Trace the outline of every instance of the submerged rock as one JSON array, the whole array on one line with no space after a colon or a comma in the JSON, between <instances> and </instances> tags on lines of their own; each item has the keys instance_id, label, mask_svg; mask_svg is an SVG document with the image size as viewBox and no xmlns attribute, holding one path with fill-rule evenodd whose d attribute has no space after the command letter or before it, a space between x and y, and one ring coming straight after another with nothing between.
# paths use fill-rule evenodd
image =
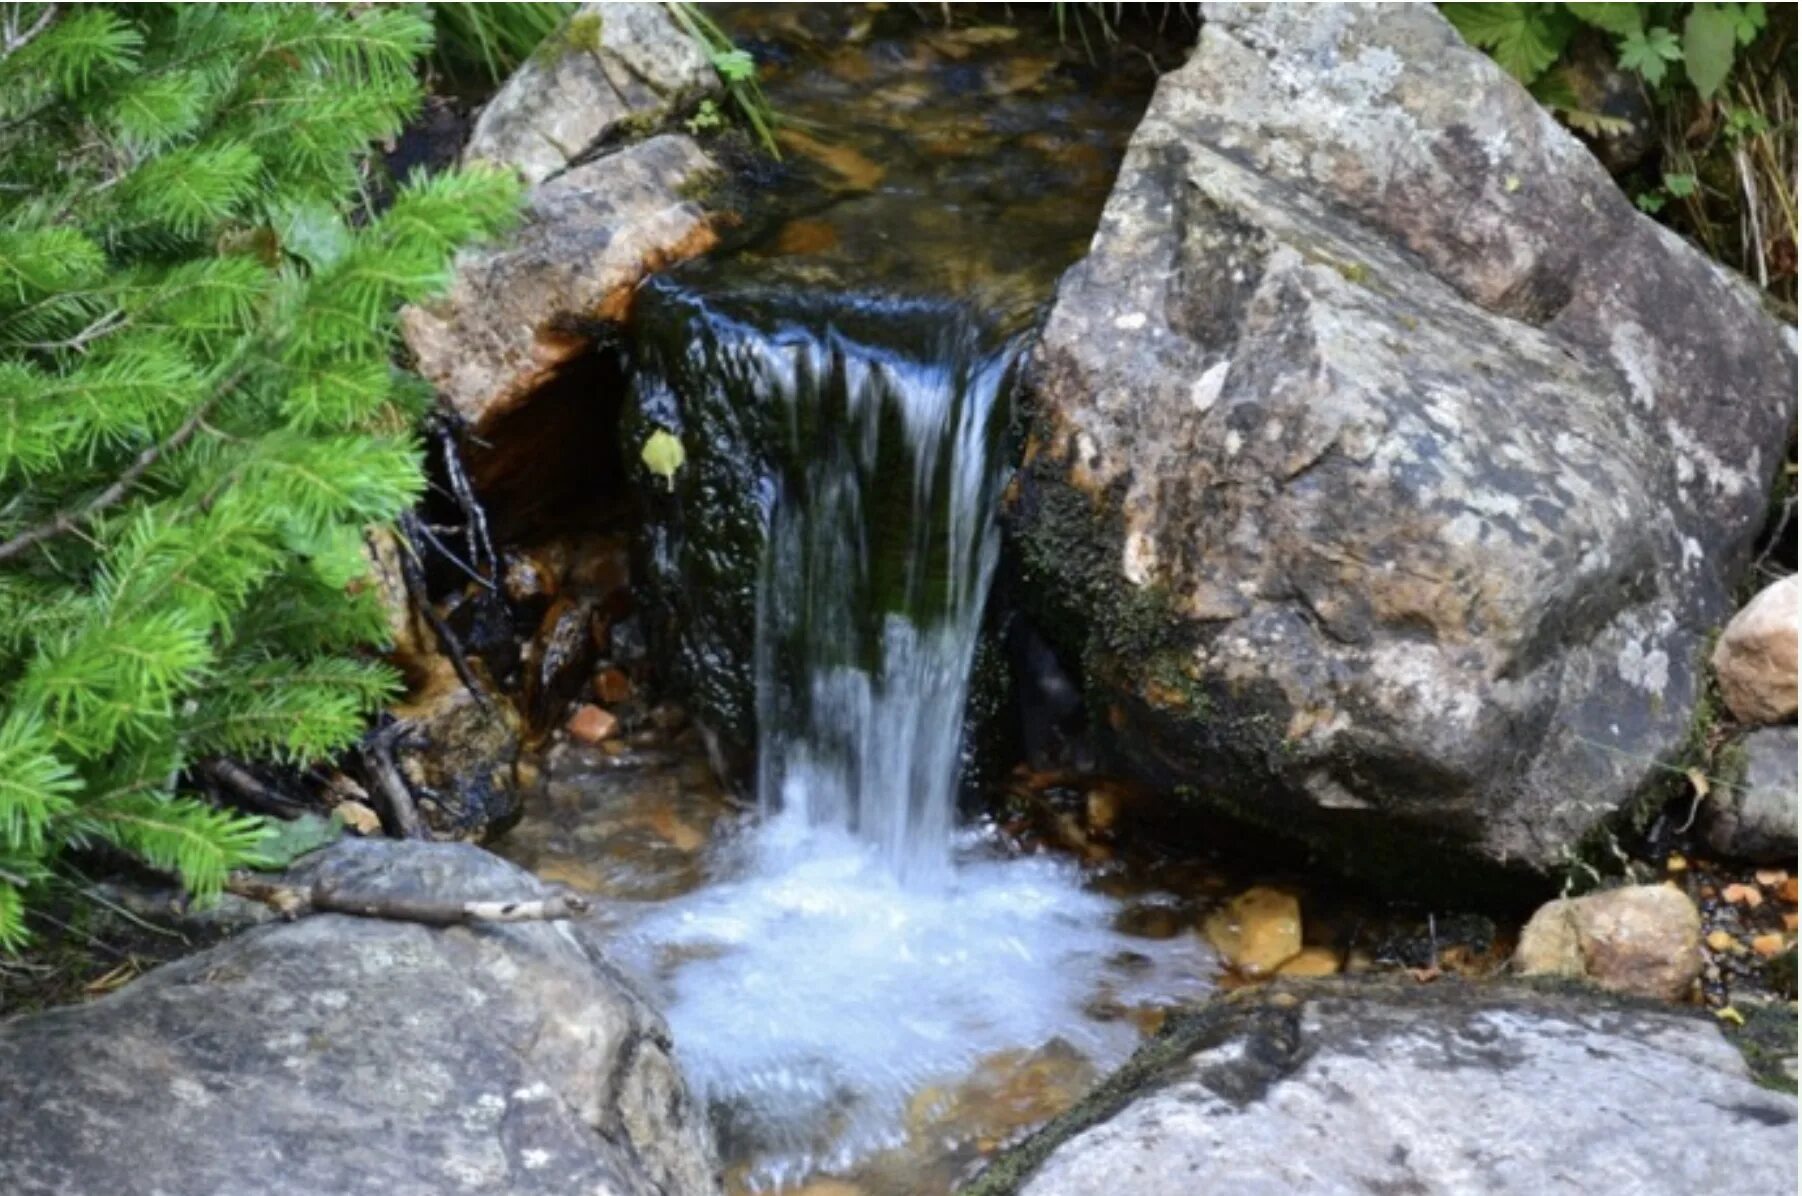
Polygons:
<instances>
[{"instance_id":1,"label":"submerged rock","mask_svg":"<svg viewBox=\"0 0 1802 1196\"><path fill-rule=\"evenodd\" d=\"M1798 625L1802 620L1802 576L1792 575L1763 589L1729 621L1711 657L1724 702L1737 720L1754 725L1779 723L1796 718L1798 707Z\"/></svg>"},{"instance_id":2,"label":"submerged rock","mask_svg":"<svg viewBox=\"0 0 1802 1196\"><path fill-rule=\"evenodd\" d=\"M1180 1017L1076 1108L994 1163L963 1196L1115 1196L1175 1196L1210 1190L1256 1196L1336 1196L1370 1192L1542 1194L1629 1191L1647 1196L1688 1196L1730 1180L1743 1191L1790 1191L1796 1186L1796 1099L1758 1086L1738 1052L1708 1019L1512 986L1315 983L1241 992Z\"/></svg>"},{"instance_id":3,"label":"submerged rock","mask_svg":"<svg viewBox=\"0 0 1802 1196\"><path fill-rule=\"evenodd\" d=\"M700 1116L685 1092L660 1016L565 925L544 923L451 928L319 914L250 932L206 952L163 967L103 1000L0 1024L0 1186L11 1196L80 1196L102 1192L316 1196L321 1193L382 1193L386 1196L556 1196L603 1191L628 1196L717 1193L712 1153ZM349 893L434 899L507 899L542 895L539 882L487 852L461 845L361 841L342 844L307 863L305 877Z\"/></svg>"},{"instance_id":4,"label":"submerged rock","mask_svg":"<svg viewBox=\"0 0 1802 1196\"><path fill-rule=\"evenodd\" d=\"M1701 917L1690 897L1672 885L1629 886L1549 903L1537 910L1521 932L1513 966L1521 975L1584 979L1612 992L1657 999L1680 1000L1687 996L1702 971Z\"/></svg>"},{"instance_id":5,"label":"submerged rock","mask_svg":"<svg viewBox=\"0 0 1802 1196\"><path fill-rule=\"evenodd\" d=\"M1758 863L1794 863L1798 854L1798 730L1792 726L1755 729L1720 757L1728 761L1737 760L1742 764L1713 786L1708 799L1703 833L1709 845L1726 857Z\"/></svg>"},{"instance_id":6,"label":"submerged rock","mask_svg":"<svg viewBox=\"0 0 1802 1196\"><path fill-rule=\"evenodd\" d=\"M1554 870L1654 784L1690 734L1707 631L1725 618L1795 412L1794 336L1765 314L1753 289L1635 211L1601 167L1525 92L1427 6L1245 6L1209 5L1198 49L1185 68L1164 77L1129 152L1089 256L1065 277L1028 374L1033 430L1009 508L1030 595L1083 671L1117 765L1330 849L1344 865L1396 879L1405 860L1441 867L1458 854L1502 869Z\"/></svg>"},{"instance_id":7,"label":"submerged rock","mask_svg":"<svg viewBox=\"0 0 1802 1196\"><path fill-rule=\"evenodd\" d=\"M711 249L716 239L710 220L690 196L717 173L713 162L687 137L667 133L577 166L536 188L529 197L521 227L499 244L466 250L457 255L454 283L443 299L402 312L402 330L420 373L436 387L443 402L480 432L499 416L519 406L561 366L589 348L594 325L623 320L635 288L648 274Z\"/></svg>"},{"instance_id":8,"label":"submerged rock","mask_svg":"<svg viewBox=\"0 0 1802 1196\"><path fill-rule=\"evenodd\" d=\"M466 161L486 161L514 167L529 184L537 184L569 167L598 143L628 130L651 128L671 118L680 107L719 90L719 81L700 46L680 29L664 5L647 3L586 3L549 36L482 109L463 154Z\"/></svg>"}]
</instances>

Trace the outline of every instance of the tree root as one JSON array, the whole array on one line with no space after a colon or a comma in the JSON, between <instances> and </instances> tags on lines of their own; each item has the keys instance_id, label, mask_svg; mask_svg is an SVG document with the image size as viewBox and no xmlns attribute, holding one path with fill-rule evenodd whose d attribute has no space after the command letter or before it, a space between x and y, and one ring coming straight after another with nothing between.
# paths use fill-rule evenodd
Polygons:
<instances>
[{"instance_id":1,"label":"tree root","mask_svg":"<svg viewBox=\"0 0 1802 1196\"><path fill-rule=\"evenodd\" d=\"M428 835L409 788L393 758L393 748L396 742L411 729L405 722L397 721L368 735L360 749L367 773L375 789L381 794L389 816L390 829L397 837L405 839L426 839Z\"/></svg>"}]
</instances>

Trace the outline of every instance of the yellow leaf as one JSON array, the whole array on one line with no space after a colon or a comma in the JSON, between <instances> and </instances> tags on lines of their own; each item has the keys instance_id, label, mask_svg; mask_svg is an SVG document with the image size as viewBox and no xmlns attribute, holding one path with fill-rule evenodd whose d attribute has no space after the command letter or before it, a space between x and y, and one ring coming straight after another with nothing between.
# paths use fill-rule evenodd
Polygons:
<instances>
[{"instance_id":1,"label":"yellow leaf","mask_svg":"<svg viewBox=\"0 0 1802 1196\"><path fill-rule=\"evenodd\" d=\"M1736 1009L1730 1006L1726 1006L1714 1011L1716 1017L1723 1021L1732 1023L1737 1026L1745 1025L1745 1017Z\"/></svg>"},{"instance_id":2,"label":"yellow leaf","mask_svg":"<svg viewBox=\"0 0 1802 1196\"><path fill-rule=\"evenodd\" d=\"M1693 767L1686 770L1686 775L1693 787L1696 797L1706 797L1710 792L1710 785L1708 780L1701 770Z\"/></svg>"},{"instance_id":3,"label":"yellow leaf","mask_svg":"<svg viewBox=\"0 0 1802 1196\"><path fill-rule=\"evenodd\" d=\"M685 451L681 442L676 436L662 429L658 429L649 436L641 451L641 460L652 473L664 479L673 491L673 477L685 462Z\"/></svg>"}]
</instances>

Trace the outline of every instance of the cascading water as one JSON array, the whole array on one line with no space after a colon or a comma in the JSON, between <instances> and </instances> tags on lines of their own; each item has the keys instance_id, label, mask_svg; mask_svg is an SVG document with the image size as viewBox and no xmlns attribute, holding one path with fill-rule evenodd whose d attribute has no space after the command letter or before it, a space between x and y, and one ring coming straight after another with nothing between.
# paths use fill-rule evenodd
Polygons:
<instances>
[{"instance_id":1,"label":"cascading water","mask_svg":"<svg viewBox=\"0 0 1802 1196\"><path fill-rule=\"evenodd\" d=\"M999 472L995 447L1012 347L984 348L981 330L957 309L853 299L862 315L927 329L920 354L859 344L832 325L770 343L738 327L722 334L759 367L762 394L780 411L781 456L797 465L779 482L759 581L756 667L760 806L767 817L798 810L811 826L840 829L867 843L900 881L921 889L946 882L966 687L999 544L993 510Z\"/></svg>"},{"instance_id":2,"label":"cascading water","mask_svg":"<svg viewBox=\"0 0 1802 1196\"><path fill-rule=\"evenodd\" d=\"M1114 903L1084 889L1074 864L1048 857L1002 859L980 832L958 831L954 812L966 690L998 549L995 509L1004 470L998 456L1015 347L949 302L704 288L661 280L641 296L636 406L676 427L696 411L723 413L764 452L755 503L766 530L755 598L759 817L700 891L646 912L630 933L631 954L663 1000L686 1070L715 1110L727 1156L749 1161L752 1182L777 1182L842 1169L902 1139L909 1103L927 1084L953 1082L997 1052L1063 1040L1099 1063L1119 1059L1135 1040L1129 1025L1085 1019L1085 1004L1198 989L1206 970L1194 946L1125 940L1110 929Z\"/></svg>"}]
</instances>

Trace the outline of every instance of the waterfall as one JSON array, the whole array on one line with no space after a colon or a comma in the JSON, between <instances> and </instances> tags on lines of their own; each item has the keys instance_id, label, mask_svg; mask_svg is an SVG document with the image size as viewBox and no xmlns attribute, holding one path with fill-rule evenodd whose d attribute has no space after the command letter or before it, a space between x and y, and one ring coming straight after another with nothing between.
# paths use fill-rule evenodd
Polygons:
<instances>
[{"instance_id":1,"label":"waterfall","mask_svg":"<svg viewBox=\"0 0 1802 1196\"><path fill-rule=\"evenodd\" d=\"M954 814L967 687L1000 543L995 514L1016 346L954 303L728 284L693 277L652 282L640 298L635 402L650 425L680 429L688 453L689 529L651 545L706 579L745 578L743 549L758 551L755 583L685 593L710 646L753 623L758 816L712 865L706 887L642 913L618 947L664 1006L691 1082L709 1103L727 1156L753 1161L749 1178L766 1185L850 1166L902 1141L908 1105L927 1085L951 1082L996 1053L1061 1041L1099 1062L1121 1059L1134 1040L1129 1023L1086 1019L1085 1007L1199 984L1196 939L1162 945L1125 940L1110 928L1113 902L1084 888L1074 863L1051 855L1011 859L984 828L959 828ZM697 684L734 663L705 647L690 661Z\"/></svg>"},{"instance_id":2,"label":"waterfall","mask_svg":"<svg viewBox=\"0 0 1802 1196\"><path fill-rule=\"evenodd\" d=\"M782 412L783 457L793 465L779 481L759 581L756 638L759 802L766 815L800 809L812 825L840 827L873 846L889 869L911 884L942 884L947 873L968 676L999 549L993 509L1000 472L994 451L1011 353L984 349L980 329L954 308L905 313L938 325L914 350L861 343L832 323L770 343L742 346L762 362L764 396Z\"/></svg>"}]
</instances>

